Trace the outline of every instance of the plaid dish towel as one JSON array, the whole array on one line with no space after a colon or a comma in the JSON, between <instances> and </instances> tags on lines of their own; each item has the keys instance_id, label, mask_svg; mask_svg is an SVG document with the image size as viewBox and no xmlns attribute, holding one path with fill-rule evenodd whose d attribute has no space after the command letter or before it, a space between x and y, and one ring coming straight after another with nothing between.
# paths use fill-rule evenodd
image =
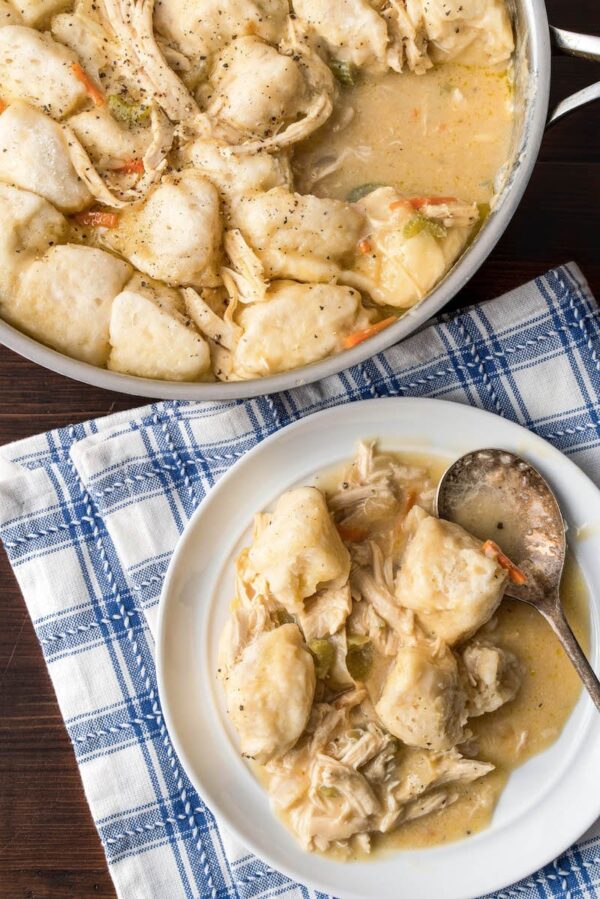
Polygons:
<instances>
[{"instance_id":1,"label":"plaid dish towel","mask_svg":"<svg viewBox=\"0 0 600 899\"><path fill-rule=\"evenodd\" d=\"M191 514L218 478L251 447L277 429L306 414L341 403L378 396L429 396L476 405L522 423L568 454L600 485L600 313L578 268L572 264L553 271L515 291L454 318L444 318L376 358L315 385L246 402L216 403L162 403L28 439L0 449L0 534L34 622L78 762L83 784L118 894L129 899L192 899L196 897L314 897L320 894L293 883L252 856L220 828L187 779L175 755L161 715L155 677L153 643L161 585L176 542ZM597 896L600 892L600 828L596 827L559 860L517 885L497 895L497 899Z\"/></svg>"}]
</instances>

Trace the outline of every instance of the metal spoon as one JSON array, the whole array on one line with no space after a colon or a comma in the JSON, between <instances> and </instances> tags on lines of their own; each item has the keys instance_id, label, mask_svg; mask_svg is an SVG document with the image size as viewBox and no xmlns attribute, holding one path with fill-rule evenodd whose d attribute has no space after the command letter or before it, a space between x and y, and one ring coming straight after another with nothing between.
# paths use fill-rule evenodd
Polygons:
<instances>
[{"instance_id":1,"label":"metal spoon","mask_svg":"<svg viewBox=\"0 0 600 899\"><path fill-rule=\"evenodd\" d=\"M436 510L439 517L458 523L482 540L493 539L527 577L523 586L508 582L506 595L534 606L545 618L556 633L596 706L600 711L600 681L593 670L567 622L562 607L559 590L566 550L565 527L557 501L550 487L538 471L523 459L507 451L496 449L482 449L464 455L450 466L439 483L436 499Z\"/></svg>"}]
</instances>

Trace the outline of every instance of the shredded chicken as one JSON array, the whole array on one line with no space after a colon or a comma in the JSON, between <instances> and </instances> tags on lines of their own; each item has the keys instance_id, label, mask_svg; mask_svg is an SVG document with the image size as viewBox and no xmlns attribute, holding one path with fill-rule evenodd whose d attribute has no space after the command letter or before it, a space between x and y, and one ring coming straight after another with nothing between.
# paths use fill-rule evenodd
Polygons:
<instances>
[{"instance_id":1,"label":"shredded chicken","mask_svg":"<svg viewBox=\"0 0 600 899\"><path fill-rule=\"evenodd\" d=\"M405 68L421 75L433 65L428 54L428 43L425 25L419 12L415 13L413 0L389 0L384 5L382 14L386 21L392 46L388 52L390 57L390 66L400 72Z\"/></svg>"},{"instance_id":2,"label":"shredded chicken","mask_svg":"<svg viewBox=\"0 0 600 899\"><path fill-rule=\"evenodd\" d=\"M351 580L354 595L359 597L372 606L374 611L396 634L404 644L414 642L417 632L414 613L398 603L393 593L394 586L391 557L384 558L381 548L376 542L372 541L369 545L371 551L370 568L356 568L352 571Z\"/></svg>"},{"instance_id":3,"label":"shredded chicken","mask_svg":"<svg viewBox=\"0 0 600 899\"><path fill-rule=\"evenodd\" d=\"M228 350L233 349L241 335L241 330L231 319L231 315L227 311L222 319L193 288L184 288L182 292L184 296L188 313L200 331L218 345Z\"/></svg>"},{"instance_id":4,"label":"shredded chicken","mask_svg":"<svg viewBox=\"0 0 600 899\"><path fill-rule=\"evenodd\" d=\"M247 607L239 605L232 610L221 636L219 647L219 674L226 676L239 660L244 649L255 639L271 627L271 619L265 604L260 602L256 602Z\"/></svg>"},{"instance_id":5,"label":"shredded chicken","mask_svg":"<svg viewBox=\"0 0 600 899\"><path fill-rule=\"evenodd\" d=\"M327 586L317 591L314 596L305 603L304 608L297 616L306 640L308 641L333 635L343 626L352 608L352 600L349 582L347 582L342 585Z\"/></svg>"},{"instance_id":6,"label":"shredded chicken","mask_svg":"<svg viewBox=\"0 0 600 899\"><path fill-rule=\"evenodd\" d=\"M467 710L470 717L477 716L494 711L501 706L515 697L520 687L523 674L523 666L513 653L484 641L474 640L466 645L461 654L465 675L465 686L467 697Z\"/></svg>"},{"instance_id":7,"label":"shredded chicken","mask_svg":"<svg viewBox=\"0 0 600 899\"><path fill-rule=\"evenodd\" d=\"M395 657L399 647L399 634L387 624L385 619L378 614L371 602L367 601L354 601L349 622L349 627L352 633L361 634L367 636L374 646L376 650L384 656Z\"/></svg>"},{"instance_id":8,"label":"shredded chicken","mask_svg":"<svg viewBox=\"0 0 600 899\"><path fill-rule=\"evenodd\" d=\"M157 43L153 25L154 0L104 0L107 16L118 38L124 45L131 46L138 60L149 91L156 101L164 110L171 121L186 126L192 131L209 130L207 125L202 126L202 121L199 109L195 101L183 83L166 61Z\"/></svg>"},{"instance_id":9,"label":"shredded chicken","mask_svg":"<svg viewBox=\"0 0 600 899\"><path fill-rule=\"evenodd\" d=\"M236 286L239 302L259 302L265 299L269 285L264 272L264 268L259 258L246 241L238 228L226 232L224 236L224 248L231 264L227 271Z\"/></svg>"},{"instance_id":10,"label":"shredded chicken","mask_svg":"<svg viewBox=\"0 0 600 899\"><path fill-rule=\"evenodd\" d=\"M72 130L68 125L62 125L72 165L77 174L88 190L91 196L104 205L115 208L123 208L127 204L112 193L94 167L88 155Z\"/></svg>"},{"instance_id":11,"label":"shredded chicken","mask_svg":"<svg viewBox=\"0 0 600 899\"><path fill-rule=\"evenodd\" d=\"M143 156L143 163L146 175L146 183L155 183L166 166L167 156L173 144L174 130L168 119L157 105L153 102L150 114L151 118L152 140Z\"/></svg>"}]
</instances>

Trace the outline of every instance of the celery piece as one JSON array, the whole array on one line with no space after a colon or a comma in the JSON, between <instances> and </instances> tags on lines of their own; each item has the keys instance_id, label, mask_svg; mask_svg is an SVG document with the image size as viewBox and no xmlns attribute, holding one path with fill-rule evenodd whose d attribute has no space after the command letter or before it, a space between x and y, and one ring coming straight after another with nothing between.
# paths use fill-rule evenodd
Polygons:
<instances>
[{"instance_id":1,"label":"celery piece","mask_svg":"<svg viewBox=\"0 0 600 899\"><path fill-rule=\"evenodd\" d=\"M319 789L322 796L328 799L333 799L338 798L339 794L338 790L334 787L325 786L321 786Z\"/></svg>"},{"instance_id":2,"label":"celery piece","mask_svg":"<svg viewBox=\"0 0 600 899\"><path fill-rule=\"evenodd\" d=\"M329 66L333 74L340 84L347 86L353 86L357 83L358 77L358 69L351 63L337 59L331 59L329 62Z\"/></svg>"},{"instance_id":3,"label":"celery piece","mask_svg":"<svg viewBox=\"0 0 600 899\"><path fill-rule=\"evenodd\" d=\"M369 182L360 185L352 189L346 196L346 200L351 203L356 202L363 198L370 193L378 189L387 185L377 182Z\"/></svg>"},{"instance_id":4,"label":"celery piece","mask_svg":"<svg viewBox=\"0 0 600 899\"><path fill-rule=\"evenodd\" d=\"M365 635L356 633L358 634L347 634L347 644L348 650L359 648L370 642L369 641L369 637Z\"/></svg>"},{"instance_id":5,"label":"celery piece","mask_svg":"<svg viewBox=\"0 0 600 899\"><path fill-rule=\"evenodd\" d=\"M440 239L446 237L448 232L446 227L440 223L430 219L426 219L425 229L433 236Z\"/></svg>"},{"instance_id":6,"label":"celery piece","mask_svg":"<svg viewBox=\"0 0 600 899\"><path fill-rule=\"evenodd\" d=\"M291 623L295 623L294 617L288 613L286 609L282 608L277 608L272 614L273 619L278 626L280 626Z\"/></svg>"},{"instance_id":7,"label":"celery piece","mask_svg":"<svg viewBox=\"0 0 600 899\"><path fill-rule=\"evenodd\" d=\"M353 679L357 681L364 681L368 676L372 667L373 657L373 652L371 642L367 642L361 645L349 648L346 658L346 663L348 671Z\"/></svg>"},{"instance_id":8,"label":"celery piece","mask_svg":"<svg viewBox=\"0 0 600 899\"><path fill-rule=\"evenodd\" d=\"M404 225L403 232L403 236L408 239L416 236L424 230L436 238L442 238L447 236L447 229L441 224L427 218L419 213L417 213L409 219L409 221Z\"/></svg>"},{"instance_id":9,"label":"celery piece","mask_svg":"<svg viewBox=\"0 0 600 899\"><path fill-rule=\"evenodd\" d=\"M314 639L308 644L309 648L315 659L315 671L317 678L324 679L328 676L333 666L335 659L335 649L328 639Z\"/></svg>"},{"instance_id":10,"label":"celery piece","mask_svg":"<svg viewBox=\"0 0 600 899\"><path fill-rule=\"evenodd\" d=\"M148 119L150 114L150 108L135 102L131 103L127 101L121 96L117 94L110 94L107 99L108 108L114 118L121 122L131 126L145 123Z\"/></svg>"}]
</instances>

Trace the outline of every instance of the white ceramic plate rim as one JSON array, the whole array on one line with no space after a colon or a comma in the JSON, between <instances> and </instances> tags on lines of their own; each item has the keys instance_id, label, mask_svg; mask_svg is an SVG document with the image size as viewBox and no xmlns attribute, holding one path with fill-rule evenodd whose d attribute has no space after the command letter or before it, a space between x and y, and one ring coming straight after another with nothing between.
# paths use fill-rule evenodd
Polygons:
<instances>
[{"instance_id":1,"label":"white ceramic plate rim","mask_svg":"<svg viewBox=\"0 0 600 899\"><path fill-rule=\"evenodd\" d=\"M474 407L427 399L397 398L364 401L335 407L301 419L271 436L248 452L220 480L193 515L179 541L168 570L160 602L157 641L157 675L163 713L175 749L194 786L229 831L258 856L289 877L344 899L371 899L373 882L378 882L377 897L399 896L408 899L418 890L420 899L465 899L506 887L546 864L571 845L600 816L600 794L591 788L600 746L600 723L587 696L582 696L561 737L548 753L553 753L552 786L531 799L536 808L509 817L501 827L495 825L470 839L426 850L396 853L374 861L345 865L301 852L279 822L269 813L266 798L247 767L237 757L226 722L197 705L190 709L185 674L173 674L180 663L169 650L170 634L177 622L177 594L185 575L196 534L208 518L219 512L219 504L230 489L249 484L252 496L259 488L264 498L253 507L254 512L270 503L282 488L253 483L252 474L264 460L286 447L310 445L311 434L327 431L328 441L311 451L324 457L321 467L351 455L357 438L382 435L384 443L453 456L472 448L493 445L516 451L530 459L553 483L568 522L581 526L592 519L600 525L600 492L579 468L551 445L520 426ZM202 771L184 734L177 705L187 707L187 714L209 721L210 738L204 744L200 764L205 766L217 743L220 768L228 772L223 784L240 791L244 801L254 802L254 817L245 817L239 804ZM600 532L592 527L589 539L573 547L588 582L600 583ZM222 568L242 537L239 526L215 546L208 583L216 588ZM591 600L592 661L597 668L599 652L600 606ZM274 480L285 478L284 488L309 477L315 470L314 460L307 470L273 471ZM514 776L523 784L530 781L534 763L543 764L548 752L525 764ZM207 605L193 601L207 621L213 614L213 592ZM337 444L352 435L346 451L335 456ZM205 685L208 694L214 695L213 683ZM205 634L198 633L197 650Z\"/></svg>"}]
</instances>

